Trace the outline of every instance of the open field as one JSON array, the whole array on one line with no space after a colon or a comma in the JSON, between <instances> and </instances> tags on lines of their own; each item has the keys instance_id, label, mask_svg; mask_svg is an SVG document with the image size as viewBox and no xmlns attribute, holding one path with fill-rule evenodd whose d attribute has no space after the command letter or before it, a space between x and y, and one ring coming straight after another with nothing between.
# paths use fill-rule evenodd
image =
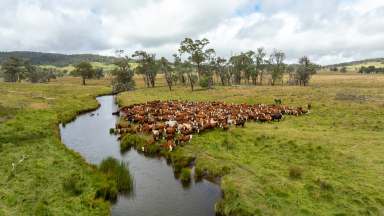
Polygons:
<instances>
[{"instance_id":1,"label":"open field","mask_svg":"<svg viewBox=\"0 0 384 216\"><path fill-rule=\"evenodd\" d=\"M113 64L109 64L97 62L90 62L94 69L95 68L101 68L105 71L103 72L108 72L114 70L116 67L117 66ZM73 65L69 65L62 67L60 67L52 65L40 65L40 67L45 68L51 69L55 69L61 71L65 71L70 72L74 70L75 68L75 66ZM138 65L135 63L131 63L131 67L134 68Z\"/></svg>"},{"instance_id":2,"label":"open field","mask_svg":"<svg viewBox=\"0 0 384 216\"><path fill-rule=\"evenodd\" d=\"M0 210L0 215L109 215L109 206L106 202L94 199L97 184L103 181L104 177L96 171L94 167L88 166L79 155L67 149L59 140L58 122L66 122L74 118L79 111L96 108L97 103L94 97L99 94L109 93L110 88L101 86L82 86L78 84L74 85L68 83L44 84L16 83L6 83L0 82L0 89ZM74 195L64 189L64 181L73 174L78 174L81 178L82 194ZM12 163L16 165L12 171Z\"/></svg>"},{"instance_id":3,"label":"open field","mask_svg":"<svg viewBox=\"0 0 384 216\"><path fill-rule=\"evenodd\" d=\"M281 98L284 104L295 106L305 106L310 102L313 108L310 114L298 117L286 117L285 121L262 124L247 122L245 128L231 128L227 133L219 129L194 136L191 143L177 149L172 154L196 157L197 169L206 171L215 176L222 176L221 186L224 193L224 199L216 207L218 211L231 215L252 215L256 214L273 215L328 215L333 214L360 215L364 214L381 215L384 211L384 200L381 196L384 192L384 161L382 157L384 153L384 129L382 117L384 113L384 76L376 75L315 75L309 87L287 86L264 86L216 87L212 90L198 89L192 93L188 87L177 86L171 93L164 83L164 79L160 75L156 88L144 88L142 77L136 77L137 90L119 95L119 103L124 105L158 99L164 100L171 99L204 101L213 100L240 103L273 103L274 98ZM10 83L0 83L0 172L6 174L0 176L0 215L14 215L50 213L54 215L108 215L108 203L93 200L96 185L102 177L76 154L64 147L58 137L58 122L71 120L79 111L93 108L97 106L93 96L110 92L110 79L88 80L86 86L81 86L80 78L65 77L53 81L51 84ZM73 172L79 172L87 183L82 194L74 197L62 188L64 178ZM12 173L12 163L17 163L25 154L26 158Z\"/></svg>"},{"instance_id":4,"label":"open field","mask_svg":"<svg viewBox=\"0 0 384 216\"><path fill-rule=\"evenodd\" d=\"M224 200L216 206L217 210L228 215L252 215L256 214L271 215L328 215L332 214L347 215L379 215L384 213L383 185L384 177L384 161L382 157L384 153L384 129L382 117L384 113L384 76L365 76L349 75L315 75L309 87L286 86L230 87L217 87L213 90L198 90L193 92L183 87L177 87L171 92L165 87L148 89L144 88L119 95L119 103L125 105L159 99L197 100L202 101L214 100L238 103L273 103L273 98L281 98L284 104L295 106L305 106L310 102L313 108L310 114L299 117L288 117L281 123L247 123L245 128L231 128L229 132L218 130L195 136L190 144L176 150L175 154L197 157L197 169L206 170L212 175L223 176L221 184L224 194Z\"/></svg>"}]
</instances>

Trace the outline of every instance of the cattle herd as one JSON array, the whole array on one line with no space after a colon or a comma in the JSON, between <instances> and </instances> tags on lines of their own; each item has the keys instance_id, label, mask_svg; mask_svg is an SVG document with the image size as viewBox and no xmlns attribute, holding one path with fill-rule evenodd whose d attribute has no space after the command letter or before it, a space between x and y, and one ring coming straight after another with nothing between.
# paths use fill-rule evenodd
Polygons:
<instances>
[{"instance_id":1,"label":"cattle herd","mask_svg":"<svg viewBox=\"0 0 384 216\"><path fill-rule=\"evenodd\" d=\"M199 133L216 128L220 128L227 131L232 124L238 127L244 127L246 121L257 121L261 122L276 121L280 121L284 115L301 115L309 112L301 107L295 108L282 105L270 105L258 104L254 105L244 104L232 104L221 102L199 102L177 101L151 101L146 103L134 104L123 107L114 114L120 115L122 121L116 125L116 132L122 136L127 133L144 133L152 136L154 138L149 142L153 144L158 141L165 140L163 147L171 151L176 145L188 142L192 139L192 134Z\"/></svg>"}]
</instances>

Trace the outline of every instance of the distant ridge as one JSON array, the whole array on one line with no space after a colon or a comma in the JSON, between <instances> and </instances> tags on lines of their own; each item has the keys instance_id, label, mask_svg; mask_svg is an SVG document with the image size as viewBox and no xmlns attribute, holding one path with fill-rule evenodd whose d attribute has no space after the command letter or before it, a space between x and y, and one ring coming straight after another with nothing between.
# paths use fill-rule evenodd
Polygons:
<instances>
[{"instance_id":1,"label":"distant ridge","mask_svg":"<svg viewBox=\"0 0 384 216\"><path fill-rule=\"evenodd\" d=\"M61 66L66 66L72 64L72 65L77 64L83 61L95 62L106 63L112 63L117 58L109 56L104 56L93 54L74 54L66 55L68 54L50 53L39 52L25 51L13 51L11 52L0 52L0 64L10 57L16 57L28 60L33 64L40 65L52 65L60 67Z\"/></svg>"},{"instance_id":2,"label":"distant ridge","mask_svg":"<svg viewBox=\"0 0 384 216\"><path fill-rule=\"evenodd\" d=\"M362 64L373 62L379 62L384 63L384 62L384 58L370 58L372 59L367 59L354 61L341 63L329 65L323 66L327 68L332 67L337 67L350 66ZM383 68L384 66L384 64L383 63Z\"/></svg>"}]
</instances>

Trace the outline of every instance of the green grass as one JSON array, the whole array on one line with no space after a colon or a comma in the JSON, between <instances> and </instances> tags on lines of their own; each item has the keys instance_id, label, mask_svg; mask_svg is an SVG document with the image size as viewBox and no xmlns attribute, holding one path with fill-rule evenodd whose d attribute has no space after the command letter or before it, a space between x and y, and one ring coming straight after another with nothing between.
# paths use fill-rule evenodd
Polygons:
<instances>
[{"instance_id":1,"label":"green grass","mask_svg":"<svg viewBox=\"0 0 384 216\"><path fill-rule=\"evenodd\" d=\"M187 88L177 87L171 92L165 87L149 89L139 89L133 92L122 93L117 100L124 105L158 99L163 100L173 99L186 100L215 100L238 103L273 103L273 98L281 98L283 103L294 106L305 106L310 102L313 108L310 114L298 117L289 116L279 123L247 123L245 128L232 128L227 132L217 130L194 136L191 143L175 150L170 157L176 161L184 156L196 159L196 169L201 176L206 172L212 176L222 176L221 187L225 196L216 206L216 211L226 215L361 215L381 215L384 211L384 158L384 123L384 76L350 75L316 75L309 87L285 86L231 87L227 88L217 87L212 90L199 90L192 92ZM186 164L180 164L177 168L180 172Z\"/></svg>"},{"instance_id":2,"label":"green grass","mask_svg":"<svg viewBox=\"0 0 384 216\"><path fill-rule=\"evenodd\" d=\"M104 159L99 166L99 170L105 174L107 175L108 179L116 183L117 191L123 193L127 194L131 192L133 187L133 182L132 177L129 172L127 164L123 162L119 162L118 160L111 157L107 157L109 158Z\"/></svg>"},{"instance_id":3,"label":"green grass","mask_svg":"<svg viewBox=\"0 0 384 216\"><path fill-rule=\"evenodd\" d=\"M99 183L105 181L105 176L98 172L96 168L87 164L78 154L68 149L60 142L58 126L59 122L66 122L74 118L76 114L82 111L96 108L98 105L94 97L99 94L109 93L110 88L97 86L86 86L66 84L40 84L18 83L0 83L0 177L0 215L109 215L109 204L102 200L95 199L96 192L99 187ZM16 165L12 170L12 163Z\"/></svg>"}]
</instances>

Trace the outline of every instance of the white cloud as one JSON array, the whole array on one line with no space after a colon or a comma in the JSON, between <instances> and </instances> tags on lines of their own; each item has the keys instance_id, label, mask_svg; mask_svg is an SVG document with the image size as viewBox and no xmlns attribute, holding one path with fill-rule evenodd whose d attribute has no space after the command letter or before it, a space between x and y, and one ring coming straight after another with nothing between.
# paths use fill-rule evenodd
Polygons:
<instances>
[{"instance_id":1,"label":"white cloud","mask_svg":"<svg viewBox=\"0 0 384 216\"><path fill-rule=\"evenodd\" d=\"M227 57L232 53L264 47L271 51L275 48L285 51L289 61L293 62L302 55L310 55L317 63L325 64L364 58L384 56L384 2L380 0L308 0L304 1L294 0L198 0L192 1L170 0L132 0L128 1L116 0L103 1L99 0L64 0L60 1L40 0L1 0L0 8L7 8L0 15L0 50L29 50L71 53L88 52L112 54L114 49L124 49L131 53L137 49L144 49L162 56L170 57L177 50L179 42L185 37L199 38L206 37L211 41L210 46L216 49L218 54Z\"/></svg>"}]
</instances>

